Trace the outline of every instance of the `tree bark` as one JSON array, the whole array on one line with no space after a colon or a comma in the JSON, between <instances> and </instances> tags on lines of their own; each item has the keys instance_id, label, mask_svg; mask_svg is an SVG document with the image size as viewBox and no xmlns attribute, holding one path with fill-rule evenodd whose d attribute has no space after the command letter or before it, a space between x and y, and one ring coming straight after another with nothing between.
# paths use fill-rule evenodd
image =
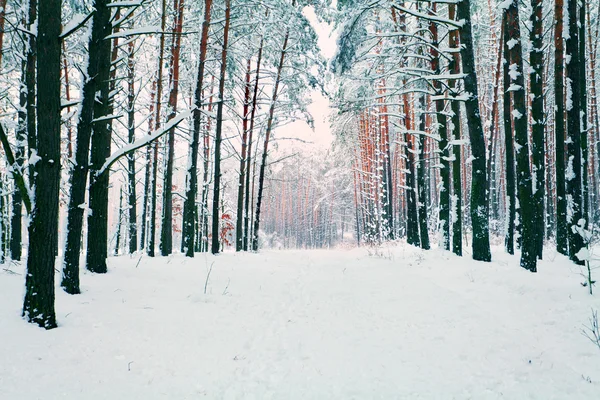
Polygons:
<instances>
[{"instance_id":1,"label":"tree bark","mask_svg":"<svg viewBox=\"0 0 600 400\"><path fill-rule=\"evenodd\" d=\"M128 209L129 253L132 254L137 251L138 232L137 225L137 210L135 154L130 152L127 156L128 184ZM134 53L135 49L135 41L132 40L128 45L128 62L127 66L128 96L128 108L127 112L128 116L128 141L130 144L135 142L135 75Z\"/></svg>"},{"instance_id":2,"label":"tree bark","mask_svg":"<svg viewBox=\"0 0 600 400\"><path fill-rule=\"evenodd\" d=\"M565 175L565 115L564 86L565 81L564 60L564 45L563 38L564 32L563 21L564 9L563 0L555 0L555 8L554 19L555 23L554 38L555 51L554 82L555 106L554 120L555 126L555 153L557 212L556 220L557 226L557 251L562 254L568 255L567 210L566 184Z\"/></svg>"},{"instance_id":3,"label":"tree bark","mask_svg":"<svg viewBox=\"0 0 600 400\"><path fill-rule=\"evenodd\" d=\"M161 233L160 250L162 256L167 256L171 254L173 249L173 200L172 192L174 167L175 127L169 130L167 138L167 153L166 166L164 174L163 195L163 215L161 227ZM170 90L169 99L169 114L167 118L167 123L176 116L179 79L179 67L184 6L184 0L174 0L174 8L176 13L174 25L174 34L171 52Z\"/></svg>"},{"instance_id":4,"label":"tree bark","mask_svg":"<svg viewBox=\"0 0 600 400\"><path fill-rule=\"evenodd\" d=\"M60 118L61 92L60 88L61 38L61 0L45 0L39 4L38 36L37 92L38 126L40 134L37 140L37 154L40 159L33 165L35 202L33 207L29 229L29 242L27 263L26 286L23 309L23 314L29 322L35 323L46 329L56 328L56 321L54 304L55 294L54 283L55 251L58 240L58 224L60 173Z\"/></svg>"},{"instance_id":5,"label":"tree bark","mask_svg":"<svg viewBox=\"0 0 600 400\"><path fill-rule=\"evenodd\" d=\"M190 145L189 165L187 174L187 181L188 185L184 202L183 221L183 246L186 256L193 257L195 248L194 244L195 240L195 231L194 226L197 213L197 209L195 204L197 192L197 164L200 136L203 83L208 41L208 33L210 24L212 0L204 0L204 20L202 26L197 84L195 92L192 139Z\"/></svg>"},{"instance_id":6,"label":"tree bark","mask_svg":"<svg viewBox=\"0 0 600 400\"><path fill-rule=\"evenodd\" d=\"M225 21L222 52L221 59L221 65L219 87L219 102L217 106L216 132L214 146L214 171L212 217L212 235L211 250L212 254L217 254L220 250L220 217L219 208L220 204L221 166L221 147L222 135L223 113L225 89L227 58L229 29L230 25L230 8L231 10L230 0L225 0Z\"/></svg>"},{"instance_id":7,"label":"tree bark","mask_svg":"<svg viewBox=\"0 0 600 400\"><path fill-rule=\"evenodd\" d=\"M580 39L578 26L579 18L579 12L577 1L571 0L568 3L568 34L566 42L566 52L569 62L566 63L567 85L567 97L566 101L567 119L567 129L569 136L567 143L568 158L567 177L567 222L568 226L567 233L569 253L569 258L579 264L584 264L575 256L584 245L581 235L574 230L573 226L578 226L583 217L582 180L581 122L586 116L585 108L581 103L581 95L582 85L580 72L583 64L581 59L580 48Z\"/></svg>"},{"instance_id":8,"label":"tree bark","mask_svg":"<svg viewBox=\"0 0 600 400\"><path fill-rule=\"evenodd\" d=\"M518 5L517 0L513 0L506 11L507 32L510 39L508 43L510 65L509 66L510 86L507 90L511 91L513 96L513 109L512 113L515 135L517 170L517 183L520 213L522 226L521 267L533 272L537 271L536 267L538 254L536 230L536 207L532 201L532 176L529 166L529 147L526 104L525 97L525 86Z\"/></svg>"},{"instance_id":9,"label":"tree bark","mask_svg":"<svg viewBox=\"0 0 600 400\"><path fill-rule=\"evenodd\" d=\"M243 248L244 237L243 230L244 208L245 181L247 173L245 168L247 161L248 154L247 150L249 113L250 103L250 93L251 59L248 57L245 78L243 112L242 121L242 144L240 162L240 166L238 186L237 212L236 217L236 251L241 251Z\"/></svg>"},{"instance_id":10,"label":"tree bark","mask_svg":"<svg viewBox=\"0 0 600 400\"><path fill-rule=\"evenodd\" d=\"M110 41L103 39L111 33L110 11L107 5L107 0L96 0L94 4L95 11L92 22L93 27L89 43L89 50L87 74L90 78L85 81L82 92L82 100L77 127L75 153L75 161L70 173L70 195L67 214L67 227L63 271L61 285L68 294L80 294L79 281L80 256L83 221L85 209L85 195L89 166L90 143L92 135L96 93L100 91L108 97L111 48Z\"/></svg>"},{"instance_id":11,"label":"tree bark","mask_svg":"<svg viewBox=\"0 0 600 400\"><path fill-rule=\"evenodd\" d=\"M473 259L481 261L491 261L491 256L489 240L488 195L486 191L487 186L486 165L486 153L483 129L479 107L479 102L472 33L471 28L471 21L470 0L463 0L457 3L457 11L459 18L464 24L459 30L460 34L462 67L465 75L464 82L465 92L469 94L469 98L465 103L471 149L474 158L472 164L471 199L471 215L473 235L472 243Z\"/></svg>"},{"instance_id":12,"label":"tree bark","mask_svg":"<svg viewBox=\"0 0 600 400\"><path fill-rule=\"evenodd\" d=\"M543 76L544 60L543 37L543 9L541 0L531 0L532 11L530 17L531 28L530 33L531 50L530 55L530 86L531 110L532 158L533 163L532 172L535 176L533 188L534 224L534 238L536 245L538 258L542 260L545 226L544 210L545 196L545 171L544 158L545 154L544 141L545 137L544 130L545 117L544 112L544 81Z\"/></svg>"}]
</instances>

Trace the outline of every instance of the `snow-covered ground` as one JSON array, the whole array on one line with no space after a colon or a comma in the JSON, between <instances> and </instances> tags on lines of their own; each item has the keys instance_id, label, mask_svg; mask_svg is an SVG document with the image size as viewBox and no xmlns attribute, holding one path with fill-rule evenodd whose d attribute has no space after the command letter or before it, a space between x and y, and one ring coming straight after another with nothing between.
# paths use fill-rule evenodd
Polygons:
<instances>
[{"instance_id":1,"label":"snow-covered ground","mask_svg":"<svg viewBox=\"0 0 600 400\"><path fill-rule=\"evenodd\" d=\"M600 351L581 332L593 309L600 309L600 300L580 285L579 268L549 250L536 275L518 268L518 259L495 249L493 263L479 263L436 250L424 252L402 244L370 252L366 249L318 251L265 251L258 254L224 254L216 257L200 255L190 260L179 255L168 258L111 257L108 275L81 274L83 294L71 297L57 288L57 316L60 327L47 332L23 321L19 316L24 282L22 266L11 266L13 274L0 269L0 400L57 399L340 399L600 399ZM212 263L212 272L204 295L206 276Z\"/></svg>"}]
</instances>

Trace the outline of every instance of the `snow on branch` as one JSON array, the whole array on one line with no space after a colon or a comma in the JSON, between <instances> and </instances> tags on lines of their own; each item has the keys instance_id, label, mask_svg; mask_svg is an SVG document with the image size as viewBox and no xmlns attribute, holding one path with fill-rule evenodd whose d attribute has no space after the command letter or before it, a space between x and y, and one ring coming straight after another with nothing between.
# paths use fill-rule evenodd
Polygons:
<instances>
[{"instance_id":1,"label":"snow on branch","mask_svg":"<svg viewBox=\"0 0 600 400\"><path fill-rule=\"evenodd\" d=\"M86 15L82 14L78 14L74 15L72 19L64 26L60 35L60 39L64 39L72 34L84 26L87 22L93 15L94 11L93 11Z\"/></svg>"},{"instance_id":2,"label":"snow on branch","mask_svg":"<svg viewBox=\"0 0 600 400\"><path fill-rule=\"evenodd\" d=\"M163 33L158 25L152 26L146 26L137 28L129 29L122 30L116 33L110 35L105 38L110 39L121 38L131 36L147 34L154 34Z\"/></svg>"},{"instance_id":3,"label":"snow on branch","mask_svg":"<svg viewBox=\"0 0 600 400\"><path fill-rule=\"evenodd\" d=\"M193 113L193 109L179 114L174 118L172 119L161 128L142 138L121 148L110 156L99 171L96 176L99 176L109 170L112 165L124 156L132 152L153 142L161 137L174 128L185 119L191 117Z\"/></svg>"},{"instance_id":4,"label":"snow on branch","mask_svg":"<svg viewBox=\"0 0 600 400\"><path fill-rule=\"evenodd\" d=\"M415 17L420 18L438 23L457 28L462 28L464 24L464 21L456 21L449 19L433 15L423 13L407 8L403 6L394 4L392 7L397 10L404 12Z\"/></svg>"}]
</instances>

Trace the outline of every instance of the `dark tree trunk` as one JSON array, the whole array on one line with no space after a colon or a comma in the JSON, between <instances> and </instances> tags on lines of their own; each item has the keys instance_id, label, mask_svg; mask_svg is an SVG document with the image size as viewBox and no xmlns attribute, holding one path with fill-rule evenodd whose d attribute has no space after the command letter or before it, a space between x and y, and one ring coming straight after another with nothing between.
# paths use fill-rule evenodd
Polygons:
<instances>
[{"instance_id":1,"label":"dark tree trunk","mask_svg":"<svg viewBox=\"0 0 600 400\"><path fill-rule=\"evenodd\" d=\"M202 28L200 47L199 63L194 103L195 107L193 114L193 128L192 139L190 145L190 161L188 169L188 185L184 202L183 219L183 246L186 256L193 257L195 248L194 244L195 238L195 231L194 226L197 213L196 203L197 190L197 163L200 137L203 84L209 28L210 24L212 0L204 0L204 17Z\"/></svg>"},{"instance_id":2,"label":"dark tree trunk","mask_svg":"<svg viewBox=\"0 0 600 400\"><path fill-rule=\"evenodd\" d=\"M563 21L564 9L563 0L556 0L554 18L555 23L554 38L555 50L554 83L555 105L554 121L555 127L555 163L557 215L556 214L557 234L556 238L557 244L557 251L562 254L567 255L568 251L567 216L567 205L565 171L565 112L564 89L565 76L564 69L564 47L563 36L564 32Z\"/></svg>"},{"instance_id":3,"label":"dark tree trunk","mask_svg":"<svg viewBox=\"0 0 600 400\"><path fill-rule=\"evenodd\" d=\"M27 132L28 160L33 152L37 146L36 91L36 81L37 43L35 35L29 35L29 50L26 56L26 77L27 105L26 109L27 117ZM28 26L31 27L38 23L37 18L37 0L29 0L28 21ZM31 184L34 180L33 173L34 167L29 164L29 180Z\"/></svg>"},{"instance_id":4,"label":"dark tree trunk","mask_svg":"<svg viewBox=\"0 0 600 400\"><path fill-rule=\"evenodd\" d=\"M146 232L149 228L148 220L149 202L151 181L152 157L152 152L153 146L149 144L146 149L144 182L143 192L142 217L141 226L140 249L146 248L147 238ZM149 117L148 122L148 134L151 134L153 130L154 124L153 115L154 117L154 108L156 92L156 80L153 80L150 95Z\"/></svg>"},{"instance_id":5,"label":"dark tree trunk","mask_svg":"<svg viewBox=\"0 0 600 400\"><path fill-rule=\"evenodd\" d=\"M88 171L90 146L95 108L95 97L98 90L108 96L111 49L110 41L103 39L111 33L110 11L107 5L107 0L96 0L94 4L95 11L92 22L93 27L89 43L89 58L87 74L90 78L85 81L82 92L82 101L77 126L75 160L70 176L70 196L67 214L67 227L63 271L61 285L66 292L72 294L80 294L79 281L80 254L84 212L85 208L85 195Z\"/></svg>"},{"instance_id":6,"label":"dark tree trunk","mask_svg":"<svg viewBox=\"0 0 600 400\"><path fill-rule=\"evenodd\" d=\"M166 167L164 173L163 196L163 215L162 219L160 248L162 256L166 256L171 254L173 249L173 200L172 192L174 167L175 131L175 126L169 130L167 138L167 152ZM174 0L174 8L176 13L174 27L174 34L171 52L170 89L169 98L169 114L166 121L172 120L176 116L179 79L179 65L181 45L181 35L183 20L184 4L184 0Z\"/></svg>"},{"instance_id":7,"label":"dark tree trunk","mask_svg":"<svg viewBox=\"0 0 600 400\"><path fill-rule=\"evenodd\" d=\"M580 264L584 263L575 256L584 245L581 235L573 230L573 226L578 226L583 216L582 179L581 120L587 118L584 107L581 103L581 90L583 89L580 72L583 65L580 49L580 39L578 26L579 9L576 0L568 1L568 37L566 41L566 54L570 61L566 64L567 80L567 130L570 136L567 142L568 159L567 178L567 194L568 204L567 221L568 227L567 231L569 254L570 259Z\"/></svg>"},{"instance_id":8,"label":"dark tree trunk","mask_svg":"<svg viewBox=\"0 0 600 400\"><path fill-rule=\"evenodd\" d=\"M536 207L532 201L532 176L529 166L529 146L527 120L527 108L525 98L525 86L519 16L517 0L513 0L506 11L507 25L507 32L511 42L509 43L510 83L508 90L512 92L513 98L513 109L512 113L515 135L517 170L517 185L522 228L522 249L520 266L535 273L538 254L535 230L536 226Z\"/></svg>"},{"instance_id":9,"label":"dark tree trunk","mask_svg":"<svg viewBox=\"0 0 600 400\"><path fill-rule=\"evenodd\" d=\"M581 123L581 134L582 180L582 217L584 220L584 227L588 230L589 222L590 200L589 187L588 164L589 159L588 136L588 127L587 92L588 88L587 83L587 72L585 31L586 29L586 9L585 0L582 0L582 4L579 8L579 33L579 53L581 58L579 72L580 91Z\"/></svg>"},{"instance_id":10,"label":"dark tree trunk","mask_svg":"<svg viewBox=\"0 0 600 400\"><path fill-rule=\"evenodd\" d=\"M133 152L127 155L128 179L128 210L129 252L131 255L137 251L137 206L136 183L135 155ZM131 143L135 142L135 88L134 57L135 43L132 39L128 46L128 78L127 76L128 84L128 142Z\"/></svg>"},{"instance_id":11,"label":"dark tree trunk","mask_svg":"<svg viewBox=\"0 0 600 400\"><path fill-rule=\"evenodd\" d=\"M453 185L452 206L453 210L452 235L452 250L454 254L462 256L462 189L461 166L461 145L457 144L461 142L460 107L460 102L456 100L451 100L451 136L456 143L452 146L453 152L452 175ZM458 75L460 72L460 56L458 50L460 47L460 39L459 34L455 29L449 33L449 47L454 50L452 54L448 67L452 75ZM456 79L449 80L449 92L452 98L458 96L458 83ZM456 18L456 6L453 4L449 4L449 18L453 20Z\"/></svg>"},{"instance_id":12,"label":"dark tree trunk","mask_svg":"<svg viewBox=\"0 0 600 400\"><path fill-rule=\"evenodd\" d=\"M250 119L250 126L248 136L248 142L245 183L246 192L244 204L244 227L243 250L247 252L249 244L250 236L249 230L250 228L249 220L250 222L250 174L251 164L253 157L251 156L255 118L255 114L257 107L259 82L260 80L260 69L261 65L264 41L264 36L261 40L258 52L257 60L256 73ZM252 194L254 193L252 189Z\"/></svg>"},{"instance_id":13,"label":"dark tree trunk","mask_svg":"<svg viewBox=\"0 0 600 400\"><path fill-rule=\"evenodd\" d=\"M226 73L227 59L228 41L230 21L230 0L225 0L225 21L223 43L221 59L221 65L219 85L219 101L217 107L216 129L214 147L214 171L212 217L212 235L211 250L212 254L216 254L220 252L220 214L219 210L221 198L220 199L221 171L221 151L222 131Z\"/></svg>"},{"instance_id":14,"label":"dark tree trunk","mask_svg":"<svg viewBox=\"0 0 600 400\"><path fill-rule=\"evenodd\" d=\"M37 94L38 126L40 134L37 140L37 154L40 159L33 167L34 173L34 189L35 199L29 227L29 242L27 262L26 287L23 309L23 314L27 320L47 329L56 327L54 302L55 294L54 283L55 251L58 240L58 224L60 173L60 118L61 92L60 88L61 38L61 0L46 0L40 3L37 36L38 51L37 82Z\"/></svg>"},{"instance_id":15,"label":"dark tree trunk","mask_svg":"<svg viewBox=\"0 0 600 400\"><path fill-rule=\"evenodd\" d=\"M544 142L545 135L544 128L545 121L544 108L544 83L543 76L544 60L543 37L543 9L541 0L531 0L532 11L530 18L531 29L530 34L531 47L530 58L531 117L533 174L535 175L535 183L533 188L533 205L535 209L534 233L538 258L542 260L545 226L544 210L545 194L545 170L544 159L545 155Z\"/></svg>"},{"instance_id":16,"label":"dark tree trunk","mask_svg":"<svg viewBox=\"0 0 600 400\"><path fill-rule=\"evenodd\" d=\"M438 144L438 149L441 167L440 171L441 185L440 189L439 214L439 229L442 235L442 247L446 250L450 250L450 159L447 126L447 121L444 100L435 100L436 112L436 119L438 126L437 130L440 137ZM431 62L431 67L434 74L440 74L440 58L437 50L439 43L437 24L431 21L429 28L432 35ZM435 96L443 96L443 89L440 81L434 81ZM435 13L435 4L432 4L433 10Z\"/></svg>"},{"instance_id":17,"label":"dark tree trunk","mask_svg":"<svg viewBox=\"0 0 600 400\"><path fill-rule=\"evenodd\" d=\"M280 81L289 38L289 30L287 30L285 36L279 61L273 94L268 116L261 164L260 169L259 177L257 201L252 240L252 251L258 251L258 236L260 224L260 216L263 193L266 168L266 163L268 152L268 146L272 129L274 114Z\"/></svg>"},{"instance_id":18,"label":"dark tree trunk","mask_svg":"<svg viewBox=\"0 0 600 400\"><path fill-rule=\"evenodd\" d=\"M116 241L113 255L118 256L119 252L121 245L121 228L123 217L123 192L122 187L120 191L118 213L118 217L116 231Z\"/></svg>"},{"instance_id":19,"label":"dark tree trunk","mask_svg":"<svg viewBox=\"0 0 600 400\"><path fill-rule=\"evenodd\" d=\"M151 257L155 257L156 237L156 222L157 200L158 159L158 141L154 143L152 151L152 159L150 197L150 210L147 254ZM157 85L155 109L155 130L159 129L161 125L161 117L162 95L163 81L162 83L165 37L164 33L160 34L157 80ZM165 32L166 22L166 0L162 0L161 11L161 31Z\"/></svg>"},{"instance_id":20,"label":"dark tree trunk","mask_svg":"<svg viewBox=\"0 0 600 400\"><path fill-rule=\"evenodd\" d=\"M103 37L101 46L107 46L106 52L110 56L99 61L103 65L99 68L108 70L108 80L99 82L95 92L93 132L91 141L90 162L90 182L88 191L90 212L88 219L86 269L95 273L107 273L107 268L106 260L108 256L108 212L109 182L110 172L100 173L102 167L110 155L112 136L112 120L111 116L113 112L112 93L115 87L116 77L116 69L111 69L112 64L116 62L118 53L118 37L111 41ZM112 28L112 23L109 22L108 32L110 35ZM118 7L114 17L119 18L119 11ZM115 31L119 30L117 25ZM105 8L109 8L107 3Z\"/></svg>"},{"instance_id":21,"label":"dark tree trunk","mask_svg":"<svg viewBox=\"0 0 600 400\"><path fill-rule=\"evenodd\" d=\"M509 64L509 51L507 43L510 39L506 25L507 21L505 12L502 18L502 23L504 27L502 42L504 58L503 73L503 82L504 86L503 99L503 120L505 140L505 171L506 193L507 208L505 212L507 213L506 222L505 248L508 254L514 254L514 241L516 210L515 175L514 142L512 121L511 114L511 92L507 89L510 87Z\"/></svg>"},{"instance_id":22,"label":"dark tree trunk","mask_svg":"<svg viewBox=\"0 0 600 400\"><path fill-rule=\"evenodd\" d=\"M245 77L243 113L242 120L242 145L240 161L240 166L238 186L237 213L236 218L236 251L240 251L243 250L244 237L243 233L244 201L246 173L245 167L247 162L247 146L248 126L250 102L250 89L251 61L250 57L247 61L247 67Z\"/></svg>"},{"instance_id":23,"label":"dark tree trunk","mask_svg":"<svg viewBox=\"0 0 600 400\"><path fill-rule=\"evenodd\" d=\"M425 175L426 167L425 169L426 156L425 149L426 143L424 134L419 134L417 140L418 138L419 160L417 165L418 209L418 216L420 236L420 247L424 249L429 249L430 247L428 229L428 222L427 207L428 201L427 194L428 190L426 177ZM424 132L426 128L425 117L425 101L424 96L420 96L419 104L420 102L420 117L419 131Z\"/></svg>"},{"instance_id":24,"label":"dark tree trunk","mask_svg":"<svg viewBox=\"0 0 600 400\"><path fill-rule=\"evenodd\" d=\"M488 203L486 168L486 153L483 129L479 107L479 102L472 32L471 31L471 21L470 0L462 0L457 5L458 16L464 23L460 30L461 58L464 75L464 86L465 92L470 94L469 98L465 103L471 150L474 159L472 163L471 200L471 215L473 235L472 243L473 259L481 261L491 261L488 224Z\"/></svg>"}]
</instances>

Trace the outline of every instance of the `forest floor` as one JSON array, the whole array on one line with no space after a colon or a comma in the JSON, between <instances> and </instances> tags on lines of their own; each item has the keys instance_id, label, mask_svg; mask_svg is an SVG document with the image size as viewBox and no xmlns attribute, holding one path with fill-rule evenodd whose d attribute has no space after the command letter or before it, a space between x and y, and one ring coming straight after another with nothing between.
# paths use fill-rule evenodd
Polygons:
<instances>
[{"instance_id":1,"label":"forest floor","mask_svg":"<svg viewBox=\"0 0 600 400\"><path fill-rule=\"evenodd\" d=\"M226 253L216 257L200 255L190 260L178 254L169 258L111 257L108 275L82 274L82 295L69 296L57 287L57 329L46 332L20 319L24 272L21 265L0 268L0 400L103 399L284 399L598 399L600 391L600 350L581 333L595 309L600 309L600 295L589 296L578 268L550 249L534 275L518 267L518 259L494 248L493 263L480 263L437 250L423 251L401 244L373 250L265 251L258 254ZM208 284L205 276L213 265Z\"/></svg>"}]
</instances>

